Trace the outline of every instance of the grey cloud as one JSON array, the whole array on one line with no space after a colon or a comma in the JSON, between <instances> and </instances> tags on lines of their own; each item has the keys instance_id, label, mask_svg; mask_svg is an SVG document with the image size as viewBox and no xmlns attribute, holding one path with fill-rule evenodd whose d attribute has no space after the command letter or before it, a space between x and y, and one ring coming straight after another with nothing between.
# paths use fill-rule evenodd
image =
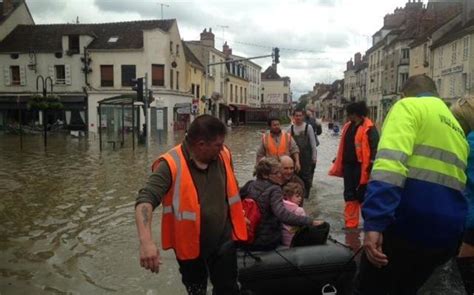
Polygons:
<instances>
[{"instance_id":1,"label":"grey cloud","mask_svg":"<svg viewBox=\"0 0 474 295\"><path fill-rule=\"evenodd\" d=\"M64 0L58 1L60 0L36 0L34 1L28 1L27 3L29 8L33 15L55 14L60 13L64 11L68 3Z\"/></svg>"}]
</instances>

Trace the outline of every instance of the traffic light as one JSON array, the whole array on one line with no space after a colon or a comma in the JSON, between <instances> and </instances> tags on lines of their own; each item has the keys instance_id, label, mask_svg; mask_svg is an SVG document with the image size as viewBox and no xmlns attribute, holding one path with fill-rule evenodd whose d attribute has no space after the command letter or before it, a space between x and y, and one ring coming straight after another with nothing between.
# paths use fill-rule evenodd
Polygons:
<instances>
[{"instance_id":1,"label":"traffic light","mask_svg":"<svg viewBox=\"0 0 474 295\"><path fill-rule=\"evenodd\" d=\"M144 101L143 92L143 78L136 78L138 79L133 79L131 80L132 84L132 90L136 91L137 93L137 101Z\"/></svg>"},{"instance_id":2,"label":"traffic light","mask_svg":"<svg viewBox=\"0 0 474 295\"><path fill-rule=\"evenodd\" d=\"M279 52L279 48L277 47L276 47L272 50L274 50L274 62L275 64L279 64L280 62L279 58L280 58Z\"/></svg>"},{"instance_id":3,"label":"traffic light","mask_svg":"<svg viewBox=\"0 0 474 295\"><path fill-rule=\"evenodd\" d=\"M150 104L153 103L155 99L153 95L153 90L149 89L148 92L148 106L152 105Z\"/></svg>"}]
</instances>

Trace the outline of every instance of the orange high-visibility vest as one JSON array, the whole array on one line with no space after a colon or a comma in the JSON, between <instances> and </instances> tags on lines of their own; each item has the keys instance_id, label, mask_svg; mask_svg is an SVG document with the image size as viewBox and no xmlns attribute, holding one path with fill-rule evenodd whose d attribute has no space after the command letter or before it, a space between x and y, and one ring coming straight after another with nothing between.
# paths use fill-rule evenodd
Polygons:
<instances>
[{"instance_id":1,"label":"orange high-visibility vest","mask_svg":"<svg viewBox=\"0 0 474 295\"><path fill-rule=\"evenodd\" d=\"M187 260L196 259L200 254L200 235L201 211L198 194L180 144L165 154L159 157L152 165L153 171L158 165L159 161L164 160L167 162L172 176L172 184L169 190L163 198L162 235L162 246L164 250L173 248L178 259L183 260ZM220 158L224 164L226 172L226 194L229 207L231 222L233 226L233 239L244 241L247 239L247 230L237 182L232 168L230 151L225 147L220 154Z\"/></svg>"},{"instance_id":2,"label":"orange high-visibility vest","mask_svg":"<svg viewBox=\"0 0 474 295\"><path fill-rule=\"evenodd\" d=\"M369 129L374 126L372 121L368 118L364 118L364 120L357 130L355 137L355 146L357 159L360 164L361 162L361 175L360 179L359 184L367 184L369 179L369 173L368 169L370 164L370 146L367 133ZM337 154L336 159L331 168L328 175L343 177L343 160L344 142L348 127L353 123L349 121L343 127L342 134Z\"/></svg>"},{"instance_id":3,"label":"orange high-visibility vest","mask_svg":"<svg viewBox=\"0 0 474 295\"><path fill-rule=\"evenodd\" d=\"M265 148L266 156L279 157L283 155L290 155L291 136L290 134L285 132L286 131L281 131L280 140L278 147L277 145L273 137L272 137L270 132L264 133L262 136L262 140L264 148Z\"/></svg>"}]
</instances>

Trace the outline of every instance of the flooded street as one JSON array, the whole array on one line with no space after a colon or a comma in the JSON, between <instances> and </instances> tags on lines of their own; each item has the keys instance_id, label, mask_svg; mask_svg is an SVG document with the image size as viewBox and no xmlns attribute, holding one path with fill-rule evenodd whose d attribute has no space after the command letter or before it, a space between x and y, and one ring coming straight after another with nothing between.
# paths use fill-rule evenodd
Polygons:
<instances>
[{"instance_id":1,"label":"flooded street","mask_svg":"<svg viewBox=\"0 0 474 295\"><path fill-rule=\"evenodd\" d=\"M163 264L159 275L152 274L139 267L138 259L138 243L134 218L134 203L137 192L144 184L150 172L150 166L155 157L173 146L182 139L183 134L179 133L159 139L154 138L148 153L142 145L132 151L130 139L125 143L125 147L114 150L104 142L104 151L100 154L98 138L80 139L57 135L49 137L47 153L43 149L41 136L25 136L23 151L19 150L19 137L0 134L0 294L184 294L173 251L161 252ZM311 215L329 221L332 227L331 235L340 241L357 247L360 242L359 232L346 234L342 231L343 223L342 179L327 176L327 170L336 152L339 138L326 133L320 137L321 145L318 151L318 161L312 194L304 206ZM251 127L241 127L231 130L226 142L231 147L238 180L242 184L251 178L257 146L263 126ZM457 275L447 268L433 279L422 294L461 294ZM158 242L161 208L154 213L154 238Z\"/></svg>"}]
</instances>

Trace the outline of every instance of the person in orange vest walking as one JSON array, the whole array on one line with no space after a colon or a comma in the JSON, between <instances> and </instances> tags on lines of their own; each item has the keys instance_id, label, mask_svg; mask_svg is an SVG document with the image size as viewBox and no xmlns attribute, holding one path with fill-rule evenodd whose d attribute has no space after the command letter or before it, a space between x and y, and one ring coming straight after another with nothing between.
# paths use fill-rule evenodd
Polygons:
<instances>
[{"instance_id":1,"label":"person in orange vest walking","mask_svg":"<svg viewBox=\"0 0 474 295\"><path fill-rule=\"evenodd\" d=\"M206 294L208 277L213 285L214 294L239 294L239 287L237 281L237 262L234 241L245 241L247 237L247 229L237 182L233 171L231 154L228 148L224 146L226 127L219 119L209 115L198 116L191 124L184 141L157 159L152 166L152 173L144 188L140 190L136 202L135 213L140 245L140 265L157 274L160 269L160 253L152 237L152 211L162 203L163 209L161 233L162 246L164 250L171 249L175 252L183 282L189 294Z\"/></svg>"},{"instance_id":2,"label":"person in orange vest walking","mask_svg":"<svg viewBox=\"0 0 474 295\"><path fill-rule=\"evenodd\" d=\"M342 134L336 158L329 172L329 175L343 177L344 183L344 196L345 204L344 215L346 228L357 228L359 224L360 212L360 206L363 201L366 186L368 182L372 165L375 159L379 136L378 132L372 121L367 116L368 110L364 101L349 104L346 108L347 117L349 120L343 127Z\"/></svg>"},{"instance_id":3,"label":"person in orange vest walking","mask_svg":"<svg viewBox=\"0 0 474 295\"><path fill-rule=\"evenodd\" d=\"M261 143L257 152L257 163L264 157L274 157L278 158L285 155L287 156L291 156L295 163L295 170L298 171L300 170L299 149L291 134L285 131L281 130L280 119L272 117L268 119L269 131L263 134Z\"/></svg>"}]
</instances>

